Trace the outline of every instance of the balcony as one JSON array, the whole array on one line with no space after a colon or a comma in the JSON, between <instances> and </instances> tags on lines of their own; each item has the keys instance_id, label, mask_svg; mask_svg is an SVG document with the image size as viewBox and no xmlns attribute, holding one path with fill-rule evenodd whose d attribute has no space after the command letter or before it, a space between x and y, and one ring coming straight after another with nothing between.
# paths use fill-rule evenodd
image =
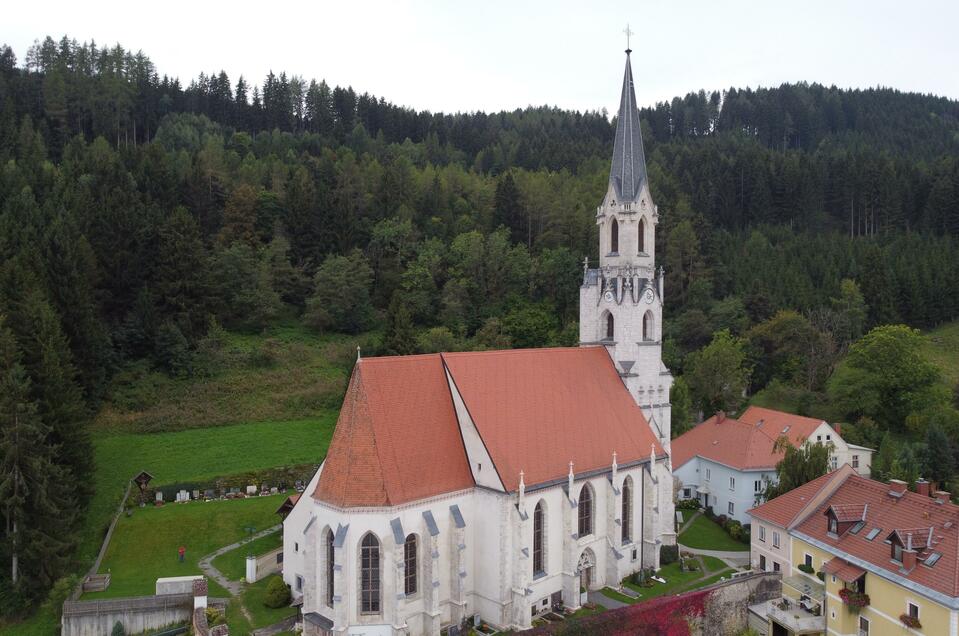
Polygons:
<instances>
[{"instance_id":1,"label":"balcony","mask_svg":"<svg viewBox=\"0 0 959 636\"><path fill-rule=\"evenodd\" d=\"M806 634L817 634L824 633L826 629L826 617L809 610L801 604L787 599L769 601L749 607L751 611L760 616L774 621L788 630L791 635Z\"/></svg>"}]
</instances>

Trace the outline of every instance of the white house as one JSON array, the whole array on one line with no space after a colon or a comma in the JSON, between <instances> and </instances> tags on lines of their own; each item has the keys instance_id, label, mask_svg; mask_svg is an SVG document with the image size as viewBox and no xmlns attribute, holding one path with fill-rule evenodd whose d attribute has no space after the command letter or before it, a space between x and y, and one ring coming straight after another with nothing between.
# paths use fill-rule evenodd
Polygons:
<instances>
[{"instance_id":1,"label":"white house","mask_svg":"<svg viewBox=\"0 0 959 636\"><path fill-rule=\"evenodd\" d=\"M532 617L559 602L573 608L581 605L581 590L613 585L641 567L658 567L660 546L675 544L672 478L669 459L671 375L661 362L662 271L656 272L653 254L657 210L650 197L628 52L608 191L595 216L601 235L599 268L584 267L580 314L581 347L358 359L325 461L284 520L283 576L302 605L305 634L435 635L444 627L477 616L500 629L530 628Z\"/></svg>"},{"instance_id":2,"label":"white house","mask_svg":"<svg viewBox=\"0 0 959 636\"><path fill-rule=\"evenodd\" d=\"M762 502L762 495L767 483L775 483L777 479L775 468L782 454L773 450L776 440L783 435L796 447L806 443L820 443L831 446L830 471L848 463L858 474L869 476L873 450L845 443L837 431L824 421L751 405L738 419L718 413L674 440L671 447L674 474L681 482L681 498L697 498L703 506L710 506L717 515L722 514L746 524L751 521L746 511Z\"/></svg>"}]
</instances>

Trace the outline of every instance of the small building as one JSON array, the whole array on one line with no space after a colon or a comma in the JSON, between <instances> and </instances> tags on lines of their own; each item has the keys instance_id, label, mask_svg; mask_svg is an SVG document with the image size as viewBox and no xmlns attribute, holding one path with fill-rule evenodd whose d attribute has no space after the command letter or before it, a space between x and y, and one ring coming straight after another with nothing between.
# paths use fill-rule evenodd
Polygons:
<instances>
[{"instance_id":1,"label":"small building","mask_svg":"<svg viewBox=\"0 0 959 636\"><path fill-rule=\"evenodd\" d=\"M872 449L846 444L837 431L824 421L751 405L738 419L720 412L672 441L673 474L681 481L680 498L697 499L703 507L711 507L716 515L725 515L746 524L751 521L747 511L762 502L766 485L777 482L776 465L783 455L774 449L777 439L783 436L797 447L806 443L822 443L831 446L830 471L848 463L858 474L868 476L870 472Z\"/></svg>"},{"instance_id":2,"label":"small building","mask_svg":"<svg viewBox=\"0 0 959 636\"><path fill-rule=\"evenodd\" d=\"M789 636L800 634L854 634L861 636L892 634L916 634L959 635L959 506L953 505L947 492L933 490L929 482L918 480L915 493L908 490L905 482L894 480L884 483L862 477L846 466L751 510L756 528L766 528L764 544L761 532L752 531L752 559L767 555L766 565L785 551L783 567L783 598L750 607L751 625L758 626L752 619L761 617L761 634ZM774 554L767 548L773 528L786 533L788 538Z\"/></svg>"}]
</instances>

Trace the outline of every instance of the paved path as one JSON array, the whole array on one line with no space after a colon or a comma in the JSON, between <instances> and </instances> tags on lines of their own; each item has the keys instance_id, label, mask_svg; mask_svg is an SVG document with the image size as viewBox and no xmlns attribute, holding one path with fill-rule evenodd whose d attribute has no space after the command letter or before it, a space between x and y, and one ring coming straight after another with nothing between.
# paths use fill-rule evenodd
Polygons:
<instances>
[{"instance_id":1,"label":"paved path","mask_svg":"<svg viewBox=\"0 0 959 636\"><path fill-rule=\"evenodd\" d=\"M280 622L270 626L254 630L253 629L252 636L272 636L281 632L288 631L292 631L296 620L296 615L287 618Z\"/></svg>"},{"instance_id":2,"label":"paved path","mask_svg":"<svg viewBox=\"0 0 959 636\"><path fill-rule=\"evenodd\" d=\"M702 515L702 511L697 511L687 519L677 533L677 535L685 531L692 523L696 518ZM687 510L682 512L688 512Z\"/></svg>"},{"instance_id":3,"label":"paved path","mask_svg":"<svg viewBox=\"0 0 959 636\"><path fill-rule=\"evenodd\" d=\"M602 606L608 609L617 609L623 607L627 607L629 604L620 601L609 597L605 595L599 590L590 590L587 594L587 598L588 602Z\"/></svg>"},{"instance_id":4,"label":"paved path","mask_svg":"<svg viewBox=\"0 0 959 636\"><path fill-rule=\"evenodd\" d=\"M201 558L198 565L206 576L213 579L229 592L231 596L235 597L245 617L252 623L252 618L239 599L244 586L238 581L232 581L228 579L216 568L212 564L212 560L222 554L238 548L251 541L280 530L282 525L278 524L259 532L245 539L220 548L214 552Z\"/></svg>"},{"instance_id":5,"label":"paved path","mask_svg":"<svg viewBox=\"0 0 959 636\"><path fill-rule=\"evenodd\" d=\"M720 559L731 567L736 568L749 565L750 555L750 550L740 551L727 551L709 550L693 548L679 544L679 548L681 552L689 552L696 555L715 557Z\"/></svg>"}]
</instances>

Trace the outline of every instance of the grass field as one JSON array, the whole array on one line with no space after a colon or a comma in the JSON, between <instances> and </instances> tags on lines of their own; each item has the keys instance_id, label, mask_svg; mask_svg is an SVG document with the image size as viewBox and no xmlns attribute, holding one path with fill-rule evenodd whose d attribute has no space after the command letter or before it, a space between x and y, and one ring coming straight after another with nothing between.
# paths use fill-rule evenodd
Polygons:
<instances>
[{"instance_id":1,"label":"grass field","mask_svg":"<svg viewBox=\"0 0 959 636\"><path fill-rule=\"evenodd\" d=\"M959 385L959 321L955 321L925 333L925 343L923 349L925 356L940 368L947 386L951 389Z\"/></svg>"},{"instance_id":2,"label":"grass field","mask_svg":"<svg viewBox=\"0 0 959 636\"><path fill-rule=\"evenodd\" d=\"M241 540L246 536L245 527L265 528L279 523L280 518L274 513L285 495L277 495L234 500L170 504L160 507L137 508L130 517L122 516L116 528L100 572L111 572L111 585L106 591L84 594L85 599L146 595L154 593L156 579L160 577L201 574L197 564L200 558L227 544ZM226 596L227 592L210 580L210 596ZM178 546L184 546L186 550L184 562L178 562L177 553Z\"/></svg>"},{"instance_id":3,"label":"grass field","mask_svg":"<svg viewBox=\"0 0 959 636\"><path fill-rule=\"evenodd\" d=\"M700 514L679 537L679 543L684 546L697 549L729 551L749 551L749 545L732 539L719 525Z\"/></svg>"},{"instance_id":4,"label":"grass field","mask_svg":"<svg viewBox=\"0 0 959 636\"><path fill-rule=\"evenodd\" d=\"M228 579L238 581L245 577L245 563L247 554L260 555L282 546L282 531L278 531L244 544L240 547L220 555L213 560L212 564Z\"/></svg>"},{"instance_id":5,"label":"grass field","mask_svg":"<svg viewBox=\"0 0 959 636\"><path fill-rule=\"evenodd\" d=\"M251 627L256 629L274 624L296 613L296 607L269 608L265 604L266 593L271 577L267 577L253 585L247 585L242 594L242 602L252 616L253 620ZM231 636L235 633L231 625Z\"/></svg>"}]
</instances>

